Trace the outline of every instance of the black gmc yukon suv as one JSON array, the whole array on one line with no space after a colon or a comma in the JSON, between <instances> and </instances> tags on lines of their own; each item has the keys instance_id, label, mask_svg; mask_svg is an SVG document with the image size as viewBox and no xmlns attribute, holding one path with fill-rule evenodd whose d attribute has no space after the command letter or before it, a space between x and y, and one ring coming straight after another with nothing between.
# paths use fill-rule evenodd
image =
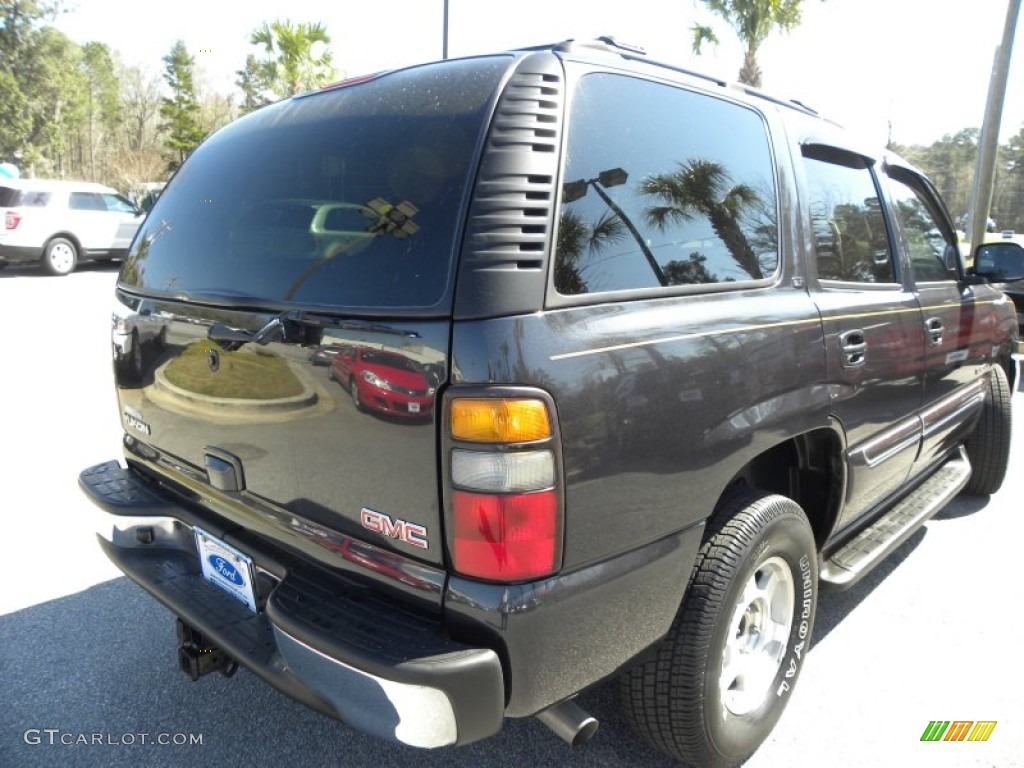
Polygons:
<instances>
[{"instance_id":1,"label":"black gmc yukon suv","mask_svg":"<svg viewBox=\"0 0 1024 768\"><path fill-rule=\"evenodd\" d=\"M949 217L929 181L896 157L864 149L805 107L646 60L642 53L605 39L433 63L346 82L261 109L212 135L183 165L137 235L118 282L113 320L125 457L83 471L79 484L104 514L99 542L113 562L177 616L180 667L192 678L242 665L285 693L366 733L420 747L466 744L497 733L504 719L537 715L571 743L587 739L597 725L571 698L594 682L620 674L624 707L639 732L666 752L701 766L739 764L763 742L786 705L809 649L819 584L849 587L959 492L993 493L1006 474L1017 319L1012 305L984 276L965 269Z\"/></svg>"}]
</instances>

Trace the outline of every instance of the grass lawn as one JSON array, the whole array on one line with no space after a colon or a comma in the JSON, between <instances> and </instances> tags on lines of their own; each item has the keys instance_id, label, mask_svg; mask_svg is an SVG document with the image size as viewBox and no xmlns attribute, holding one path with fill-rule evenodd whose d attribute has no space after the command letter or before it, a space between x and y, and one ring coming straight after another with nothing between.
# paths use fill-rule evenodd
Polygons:
<instances>
[{"instance_id":1,"label":"grass lawn","mask_svg":"<svg viewBox=\"0 0 1024 768\"><path fill-rule=\"evenodd\" d=\"M260 350L252 350L247 347L231 352L218 349L221 361L217 372L210 371L208 359L211 344L207 341L199 341L190 345L184 352L169 363L164 372L169 382L185 390L212 397L235 398L262 400L274 399L298 395L303 391L302 385L282 358Z\"/></svg>"}]
</instances>

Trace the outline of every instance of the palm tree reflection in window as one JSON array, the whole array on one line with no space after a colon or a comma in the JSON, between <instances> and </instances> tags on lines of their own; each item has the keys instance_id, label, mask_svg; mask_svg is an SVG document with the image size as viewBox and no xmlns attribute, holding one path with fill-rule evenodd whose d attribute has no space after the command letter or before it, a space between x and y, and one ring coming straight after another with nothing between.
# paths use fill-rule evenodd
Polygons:
<instances>
[{"instance_id":1,"label":"palm tree reflection in window","mask_svg":"<svg viewBox=\"0 0 1024 768\"><path fill-rule=\"evenodd\" d=\"M596 222L589 224L578 214L563 207L560 216L557 246L557 257L554 276L556 288L562 294L580 294L588 292L588 284L584 277L580 261L585 251L592 256L598 254L608 246L621 240L625 234L625 226L615 213L604 213Z\"/></svg>"},{"instance_id":2,"label":"palm tree reflection in window","mask_svg":"<svg viewBox=\"0 0 1024 768\"><path fill-rule=\"evenodd\" d=\"M560 293L573 295L598 290L612 290L639 285L598 286L601 263L628 255L606 254L609 247L631 233L658 284L665 286L734 282L738 277L719 275L708 266L708 256L698 244L704 238L691 231L677 233L680 238L652 246L620 204L611 199L609 187L624 185L629 175L624 169L614 167L592 179L581 179L564 184L555 269L555 286ZM645 177L634 192L655 200L656 204L643 208L643 217L648 227L665 233L670 229L706 220L730 259L747 278L758 280L773 272L778 262L778 238L774 191L766 185L761 192L746 184L731 185L730 176L722 164L710 160L694 159L678 165L678 171ZM584 197L591 186L610 210L593 223L567 206ZM684 242L699 246L685 258L658 263L652 250ZM615 282L624 278L610 274L605 277ZM719 257L717 266L726 266Z\"/></svg>"},{"instance_id":3,"label":"palm tree reflection in window","mask_svg":"<svg viewBox=\"0 0 1024 768\"><path fill-rule=\"evenodd\" d=\"M647 177L641 182L640 191L662 203L645 209L645 216L648 223L663 231L671 224L681 224L699 217L707 218L712 228L738 266L752 279L764 279L765 271L741 224L746 214L763 202L760 196L752 187L742 184L729 187L730 177L722 165L711 160L694 159L680 165L676 172ZM700 269L679 270L679 275L717 280L700 261ZM775 226L773 220L771 226L761 228L774 235ZM692 254L689 260L702 259L698 254ZM772 261L776 261L777 255L772 253Z\"/></svg>"}]
</instances>

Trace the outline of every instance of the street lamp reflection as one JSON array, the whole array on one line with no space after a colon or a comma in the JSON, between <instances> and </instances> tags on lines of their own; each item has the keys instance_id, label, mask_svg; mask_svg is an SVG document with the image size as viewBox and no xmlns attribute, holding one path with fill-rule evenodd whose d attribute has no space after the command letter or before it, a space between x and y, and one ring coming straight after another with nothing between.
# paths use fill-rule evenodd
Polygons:
<instances>
[{"instance_id":1,"label":"street lamp reflection","mask_svg":"<svg viewBox=\"0 0 1024 768\"><path fill-rule=\"evenodd\" d=\"M668 280L647 243L630 218L606 192L606 188L623 185L628 179L628 173L623 168L617 167L602 171L594 178L570 181L563 184L562 203L568 204L581 199L586 196L588 188L592 187L598 195L626 227L636 242L661 286L668 286Z\"/></svg>"}]
</instances>

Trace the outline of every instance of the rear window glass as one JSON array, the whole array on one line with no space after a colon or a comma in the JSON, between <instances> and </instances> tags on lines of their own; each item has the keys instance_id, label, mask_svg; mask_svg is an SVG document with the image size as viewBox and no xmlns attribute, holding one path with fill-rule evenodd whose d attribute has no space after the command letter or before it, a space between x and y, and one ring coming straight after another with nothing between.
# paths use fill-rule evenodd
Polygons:
<instances>
[{"instance_id":1,"label":"rear window glass","mask_svg":"<svg viewBox=\"0 0 1024 768\"><path fill-rule=\"evenodd\" d=\"M448 296L455 242L480 136L509 58L503 56L427 65L287 101L263 109L223 129L196 150L158 200L137 237L121 274L121 284L147 293L228 298L270 306L292 305L358 308L437 308Z\"/></svg>"}]
</instances>

